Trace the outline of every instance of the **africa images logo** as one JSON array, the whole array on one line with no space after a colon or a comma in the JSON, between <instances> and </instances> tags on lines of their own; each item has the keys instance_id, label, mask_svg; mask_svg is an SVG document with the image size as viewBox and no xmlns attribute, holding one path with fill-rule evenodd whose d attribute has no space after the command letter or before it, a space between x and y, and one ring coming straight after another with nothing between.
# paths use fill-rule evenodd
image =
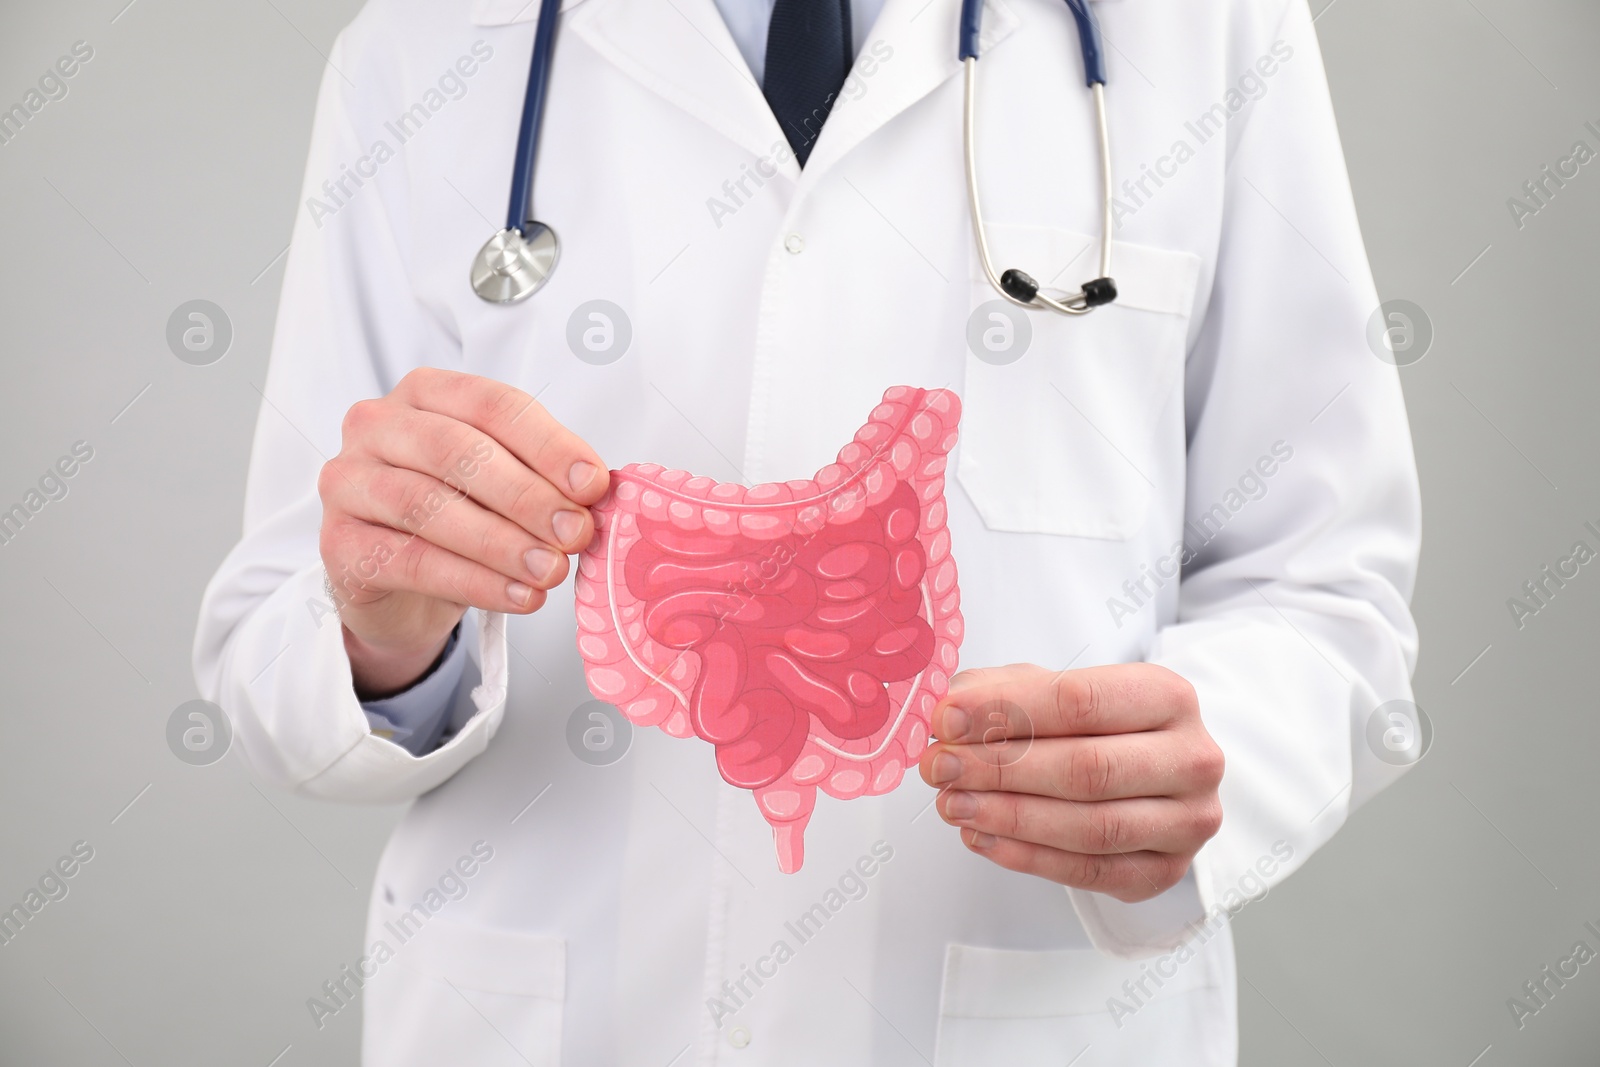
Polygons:
<instances>
[{"instance_id":1,"label":"africa images logo","mask_svg":"<svg viewBox=\"0 0 1600 1067\"><path fill-rule=\"evenodd\" d=\"M779 975L781 967L795 957L797 950L817 936L829 921L849 905L866 897L870 889L870 881L894 856L894 849L887 841L879 840L872 845L870 855L864 854L836 880L836 885L828 888L817 902L783 927L785 935L775 940L768 953L757 958L753 964L740 964L738 977L724 980L716 996L707 999L706 1005L714 1025L720 1029L727 1019L742 1009L766 983Z\"/></svg>"},{"instance_id":2,"label":"africa images logo","mask_svg":"<svg viewBox=\"0 0 1600 1067\"><path fill-rule=\"evenodd\" d=\"M375 179L381 166L397 157L400 149L421 132L427 123L451 102L461 100L469 90L468 81L494 56L493 47L480 39L472 44L470 55L462 55L422 93L421 99L384 124L384 129L395 139L393 145L385 138L377 138L353 164L340 163L338 174L323 181L319 189L307 197L306 209L317 229L322 229L325 219L340 212L370 180Z\"/></svg>"},{"instance_id":3,"label":"africa images logo","mask_svg":"<svg viewBox=\"0 0 1600 1067\"><path fill-rule=\"evenodd\" d=\"M319 996L307 997L306 1006L316 1029L323 1030L327 1019L337 1015L357 1000L362 990L398 952L424 929L431 919L452 903L462 900L470 893L471 881L495 856L494 847L480 839L438 877L407 910L397 912L382 925L387 936L376 939L354 965L344 964L333 977L323 981Z\"/></svg>"},{"instance_id":4,"label":"africa images logo","mask_svg":"<svg viewBox=\"0 0 1600 1067\"><path fill-rule=\"evenodd\" d=\"M1184 123L1184 135L1176 138L1166 153L1156 158L1153 163L1141 163L1137 177L1125 178L1112 200L1115 228L1120 229L1125 220L1138 213L1168 181L1176 178L1184 165L1198 155L1200 149L1224 132L1230 122L1268 92L1270 79L1294 57L1294 48L1286 42L1279 39L1250 66L1245 69L1221 98L1193 119Z\"/></svg>"},{"instance_id":5,"label":"africa images logo","mask_svg":"<svg viewBox=\"0 0 1600 1067\"><path fill-rule=\"evenodd\" d=\"M94 48L86 41L80 40L71 45L70 54L61 55L38 79L36 87L30 87L18 102L8 106L0 105L0 146L9 145L49 104L65 99L70 91L69 81L95 56Z\"/></svg>"}]
</instances>

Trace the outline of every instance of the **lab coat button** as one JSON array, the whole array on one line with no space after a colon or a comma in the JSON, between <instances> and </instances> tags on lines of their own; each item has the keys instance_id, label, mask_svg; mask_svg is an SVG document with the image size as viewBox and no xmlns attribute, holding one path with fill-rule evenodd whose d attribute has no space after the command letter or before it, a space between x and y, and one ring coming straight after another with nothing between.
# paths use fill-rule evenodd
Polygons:
<instances>
[{"instance_id":1,"label":"lab coat button","mask_svg":"<svg viewBox=\"0 0 1600 1067\"><path fill-rule=\"evenodd\" d=\"M784 244L785 249L793 254L797 254L803 251L804 245L803 238L797 233L790 233L785 237Z\"/></svg>"},{"instance_id":2,"label":"lab coat button","mask_svg":"<svg viewBox=\"0 0 1600 1067\"><path fill-rule=\"evenodd\" d=\"M742 1049L749 1045L751 1038L751 1034L748 1028L742 1025L737 1025L730 1029L727 1035L727 1041L735 1048Z\"/></svg>"}]
</instances>

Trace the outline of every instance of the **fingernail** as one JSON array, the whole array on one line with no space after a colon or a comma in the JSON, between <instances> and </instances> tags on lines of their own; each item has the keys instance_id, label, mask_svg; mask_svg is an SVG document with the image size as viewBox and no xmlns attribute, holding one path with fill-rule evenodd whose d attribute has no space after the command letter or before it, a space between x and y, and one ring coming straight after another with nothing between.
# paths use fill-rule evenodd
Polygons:
<instances>
[{"instance_id":1,"label":"fingernail","mask_svg":"<svg viewBox=\"0 0 1600 1067\"><path fill-rule=\"evenodd\" d=\"M970 847L981 850L985 850L990 848L997 842L997 838L993 835L987 833L975 832L970 836Z\"/></svg>"},{"instance_id":2,"label":"fingernail","mask_svg":"<svg viewBox=\"0 0 1600 1067\"><path fill-rule=\"evenodd\" d=\"M511 601L519 606L527 606L535 592L532 588L522 583L513 581L507 584L506 592Z\"/></svg>"},{"instance_id":3,"label":"fingernail","mask_svg":"<svg viewBox=\"0 0 1600 1067\"><path fill-rule=\"evenodd\" d=\"M597 468L592 464L585 461L580 461L573 464L569 470L569 484L571 489L576 492L581 492L591 483L597 472Z\"/></svg>"},{"instance_id":4,"label":"fingernail","mask_svg":"<svg viewBox=\"0 0 1600 1067\"><path fill-rule=\"evenodd\" d=\"M940 737L945 740L956 740L966 737L970 726L970 717L966 711L958 707L948 706L944 709L942 723L943 727Z\"/></svg>"},{"instance_id":5,"label":"fingernail","mask_svg":"<svg viewBox=\"0 0 1600 1067\"><path fill-rule=\"evenodd\" d=\"M583 517L575 511L563 510L556 513L552 520L553 529L559 541L564 545L573 543L581 534L583 527Z\"/></svg>"},{"instance_id":6,"label":"fingernail","mask_svg":"<svg viewBox=\"0 0 1600 1067\"><path fill-rule=\"evenodd\" d=\"M546 548L538 547L527 552L525 556L525 562L529 571L537 580L542 582L548 579L555 573L561 562L562 556Z\"/></svg>"},{"instance_id":7,"label":"fingernail","mask_svg":"<svg viewBox=\"0 0 1600 1067\"><path fill-rule=\"evenodd\" d=\"M950 679L949 686L949 690L953 692L973 685L977 680L976 672L972 671L965 671L955 675Z\"/></svg>"},{"instance_id":8,"label":"fingernail","mask_svg":"<svg viewBox=\"0 0 1600 1067\"><path fill-rule=\"evenodd\" d=\"M952 782L960 776L962 768L961 759L947 752L943 752L936 756L931 765L931 775L933 784L937 785Z\"/></svg>"},{"instance_id":9,"label":"fingernail","mask_svg":"<svg viewBox=\"0 0 1600 1067\"><path fill-rule=\"evenodd\" d=\"M947 794L945 802L945 815L947 819L960 821L972 819L976 816L978 807L976 799L970 792L960 791L953 791Z\"/></svg>"}]
</instances>

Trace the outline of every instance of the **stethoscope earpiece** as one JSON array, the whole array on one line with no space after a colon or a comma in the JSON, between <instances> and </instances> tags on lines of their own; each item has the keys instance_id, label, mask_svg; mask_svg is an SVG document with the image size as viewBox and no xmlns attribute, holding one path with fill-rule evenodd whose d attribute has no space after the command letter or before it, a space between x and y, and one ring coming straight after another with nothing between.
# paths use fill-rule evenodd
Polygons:
<instances>
[{"instance_id":1,"label":"stethoscope earpiece","mask_svg":"<svg viewBox=\"0 0 1600 1067\"><path fill-rule=\"evenodd\" d=\"M1116 285L1113 279L1108 277L1102 277L1086 283L1082 288L1086 307L1098 307L1116 300L1118 293Z\"/></svg>"},{"instance_id":2,"label":"stethoscope earpiece","mask_svg":"<svg viewBox=\"0 0 1600 1067\"><path fill-rule=\"evenodd\" d=\"M1005 294L1022 303L1029 303L1034 299L1040 288L1037 282L1032 276L1021 270L1013 268L1005 271L1000 278L1000 287Z\"/></svg>"}]
</instances>

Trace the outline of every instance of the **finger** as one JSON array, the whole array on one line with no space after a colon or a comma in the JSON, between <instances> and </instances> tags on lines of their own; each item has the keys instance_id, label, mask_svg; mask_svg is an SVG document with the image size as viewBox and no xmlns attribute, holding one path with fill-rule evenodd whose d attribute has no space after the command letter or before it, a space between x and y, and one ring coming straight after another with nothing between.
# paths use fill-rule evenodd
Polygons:
<instances>
[{"instance_id":1,"label":"finger","mask_svg":"<svg viewBox=\"0 0 1600 1067\"><path fill-rule=\"evenodd\" d=\"M474 427L431 411L403 409L391 415L388 431L374 438L368 446L374 457L388 464L425 474L471 496L476 501L513 522L541 540L572 553L586 547L593 534L593 518L587 508L574 503L546 479L529 469L506 448L498 446Z\"/></svg>"},{"instance_id":2,"label":"finger","mask_svg":"<svg viewBox=\"0 0 1600 1067\"><path fill-rule=\"evenodd\" d=\"M1221 753L1214 744L1186 731L1151 731L1105 737L1008 739L992 744L959 744L937 743L924 752L918 764L924 781L935 787L1025 793L1067 800L1090 802L1150 796L1179 796L1214 789L1222 778Z\"/></svg>"},{"instance_id":3,"label":"finger","mask_svg":"<svg viewBox=\"0 0 1600 1067\"><path fill-rule=\"evenodd\" d=\"M533 397L509 385L478 376L432 368L421 368L408 373L393 393L411 405L469 424L504 445L524 466L537 473L572 501L586 506L598 502L608 487L608 471L596 452L548 413Z\"/></svg>"},{"instance_id":4,"label":"finger","mask_svg":"<svg viewBox=\"0 0 1600 1067\"><path fill-rule=\"evenodd\" d=\"M421 538L360 520L350 519L324 526L322 538L322 558L340 563L328 577L342 598L358 605L373 602L392 592L413 593L484 610L521 614L537 610L545 602L546 592L505 576L484 565L467 559Z\"/></svg>"},{"instance_id":5,"label":"finger","mask_svg":"<svg viewBox=\"0 0 1600 1067\"><path fill-rule=\"evenodd\" d=\"M1075 853L965 829L960 832L963 842L968 848L1005 869L1038 876L1063 885L1107 894L1128 903L1151 899L1177 884L1189 867L1191 857L1144 851L1107 855Z\"/></svg>"},{"instance_id":6,"label":"finger","mask_svg":"<svg viewBox=\"0 0 1600 1067\"><path fill-rule=\"evenodd\" d=\"M330 485L326 501L352 517L419 536L466 559L486 565L507 577L541 589L549 589L563 581L569 569L566 555L510 521L478 505L455 489L425 474L373 461L350 465L351 482Z\"/></svg>"},{"instance_id":7,"label":"finger","mask_svg":"<svg viewBox=\"0 0 1600 1067\"><path fill-rule=\"evenodd\" d=\"M1083 854L1100 855L1142 851L1191 854L1221 826L1221 807L1214 800L1189 802L1166 798L1142 798L1091 803L1079 803L1024 794L949 790L939 796L936 807L947 823L1001 837Z\"/></svg>"},{"instance_id":8,"label":"finger","mask_svg":"<svg viewBox=\"0 0 1600 1067\"><path fill-rule=\"evenodd\" d=\"M952 678L950 692L934 713L934 734L942 740L970 742L1008 738L1115 734L1160 728L1198 710L1192 686L1174 672L1152 664L1131 663L1061 671L1025 664L962 672Z\"/></svg>"}]
</instances>

